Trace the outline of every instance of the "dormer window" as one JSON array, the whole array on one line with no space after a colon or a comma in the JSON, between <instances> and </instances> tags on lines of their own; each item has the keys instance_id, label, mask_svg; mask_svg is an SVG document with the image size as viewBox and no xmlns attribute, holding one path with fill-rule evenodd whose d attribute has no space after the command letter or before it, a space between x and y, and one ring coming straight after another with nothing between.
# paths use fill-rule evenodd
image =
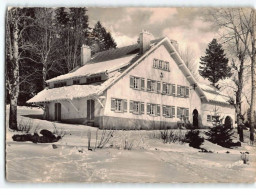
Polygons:
<instances>
[{"instance_id":1,"label":"dormer window","mask_svg":"<svg viewBox=\"0 0 256 195\"><path fill-rule=\"evenodd\" d=\"M74 80L73 81L73 85L75 85L80 84L80 80L78 79Z\"/></svg>"},{"instance_id":2,"label":"dormer window","mask_svg":"<svg viewBox=\"0 0 256 195\"><path fill-rule=\"evenodd\" d=\"M95 77L87 78L87 83L91 83L100 82L101 80L101 76L97 76Z\"/></svg>"},{"instance_id":3,"label":"dormer window","mask_svg":"<svg viewBox=\"0 0 256 195\"><path fill-rule=\"evenodd\" d=\"M66 82L57 82L59 83L54 83L54 88L57 88L61 87L66 86Z\"/></svg>"}]
</instances>

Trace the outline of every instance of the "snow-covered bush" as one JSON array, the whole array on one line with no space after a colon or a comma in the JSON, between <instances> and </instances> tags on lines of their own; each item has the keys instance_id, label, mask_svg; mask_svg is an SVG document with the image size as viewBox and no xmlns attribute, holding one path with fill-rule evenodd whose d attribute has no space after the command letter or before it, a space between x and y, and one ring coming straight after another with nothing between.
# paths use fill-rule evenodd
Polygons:
<instances>
[{"instance_id":1,"label":"snow-covered bush","mask_svg":"<svg viewBox=\"0 0 256 195\"><path fill-rule=\"evenodd\" d=\"M178 132L174 130L163 130L165 131L160 131L161 136L161 140L162 139L164 143L177 143L175 142L184 143L185 141L185 133L181 133L183 132L180 130Z\"/></svg>"},{"instance_id":2,"label":"snow-covered bush","mask_svg":"<svg viewBox=\"0 0 256 195\"><path fill-rule=\"evenodd\" d=\"M199 132L200 134L199 130L191 130L187 132L185 136L187 144L188 142L189 144L189 146L196 148L200 148L201 144L204 142L204 138L199 136Z\"/></svg>"}]
</instances>

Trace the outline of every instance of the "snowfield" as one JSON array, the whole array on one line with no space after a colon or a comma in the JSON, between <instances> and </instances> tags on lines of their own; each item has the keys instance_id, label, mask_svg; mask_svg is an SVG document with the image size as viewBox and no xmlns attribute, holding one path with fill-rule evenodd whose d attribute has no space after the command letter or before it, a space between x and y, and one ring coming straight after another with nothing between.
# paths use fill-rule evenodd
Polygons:
<instances>
[{"instance_id":1,"label":"snowfield","mask_svg":"<svg viewBox=\"0 0 256 195\"><path fill-rule=\"evenodd\" d=\"M57 148L53 149L52 144L36 144L29 142L16 142L12 141L12 136L14 132L6 128L6 179L10 182L31 182L35 183L56 182L71 182L124 183L210 183L254 183L256 176L256 155L255 146L249 146L248 132L245 132L245 143L240 147L233 149L228 149L205 141L202 147L214 153L203 153L198 149L192 148L185 144L174 143L170 144L165 144L158 138L160 134L159 130L151 131L146 131L142 130L134 131L115 131L107 145L102 149L98 149L91 151L87 150L88 142L87 134L91 132L91 143L92 149L95 145L97 128L80 125L75 125L59 123L55 123L58 130L66 133L62 140L56 143ZM52 122L40 119L43 110L36 108L18 107L18 121L29 121L33 124L34 128L40 129L46 129L54 131L54 126ZM240 152L245 152L249 152L249 164L242 164ZM8 125L9 108L7 107L6 121ZM131 150L124 150L125 144L131 146ZM98 130L98 143L102 133L103 132Z\"/></svg>"}]
</instances>

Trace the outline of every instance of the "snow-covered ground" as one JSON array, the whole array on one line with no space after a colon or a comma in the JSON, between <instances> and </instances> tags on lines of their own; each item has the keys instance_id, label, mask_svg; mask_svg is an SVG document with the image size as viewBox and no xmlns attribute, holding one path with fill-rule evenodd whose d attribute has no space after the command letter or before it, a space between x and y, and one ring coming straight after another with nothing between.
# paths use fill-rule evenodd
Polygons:
<instances>
[{"instance_id":1,"label":"snow-covered ground","mask_svg":"<svg viewBox=\"0 0 256 195\"><path fill-rule=\"evenodd\" d=\"M196 149L190 147L186 144L173 143L171 144L165 144L158 138L160 131L115 131L105 148L92 151L87 151L88 141L87 135L89 131L92 137L91 146L94 147L96 138L97 128L90 127L82 125L75 125L59 123L55 123L58 130L66 133L62 140L56 143L57 148L53 149L52 144L34 144L30 142L14 142L11 137L15 133L6 128L6 176L8 181L13 182L102 182L110 183L111 182L145 183L149 182L158 183L204 183L208 182L215 183L219 182L226 183L255 182L256 174L256 152L254 147L248 145L248 132L245 132L245 141L240 148L233 149L227 149L209 142L205 141L202 147L214 153L203 153ZM53 123L45 120L34 118L42 115L42 110L36 108L18 107L18 121L32 120L34 128L54 130ZM249 164L242 164L240 152L249 151ZM132 144L132 150L124 150L125 143ZM98 143L101 136L102 131L98 131ZM7 121L8 119L8 106L7 108Z\"/></svg>"}]
</instances>

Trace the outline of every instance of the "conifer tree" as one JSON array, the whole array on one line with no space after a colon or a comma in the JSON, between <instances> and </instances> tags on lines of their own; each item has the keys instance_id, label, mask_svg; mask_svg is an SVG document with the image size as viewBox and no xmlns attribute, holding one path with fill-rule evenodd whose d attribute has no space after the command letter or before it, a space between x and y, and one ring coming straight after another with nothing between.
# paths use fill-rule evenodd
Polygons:
<instances>
[{"instance_id":1,"label":"conifer tree","mask_svg":"<svg viewBox=\"0 0 256 195\"><path fill-rule=\"evenodd\" d=\"M116 44L110 33L106 31L105 27L103 27L99 20L95 25L93 29L91 39L89 45L92 45L96 44L97 46L98 47L93 49L93 53L96 53L102 51L108 50L114 48L116 48L117 45Z\"/></svg>"},{"instance_id":2,"label":"conifer tree","mask_svg":"<svg viewBox=\"0 0 256 195\"><path fill-rule=\"evenodd\" d=\"M231 128L227 128L227 127L223 125L219 125L217 126L212 128L208 131L205 133L208 137L208 140L219 145L224 147L228 147L232 146L232 136L234 133L234 132Z\"/></svg>"},{"instance_id":3,"label":"conifer tree","mask_svg":"<svg viewBox=\"0 0 256 195\"><path fill-rule=\"evenodd\" d=\"M226 54L225 54L221 44L218 43L216 39L213 39L209 44L207 49L206 50L206 55L201 57L200 60L199 73L202 77L206 78L210 81L213 86L219 89L218 82L220 80L231 77L231 67L228 66L228 58L226 58Z\"/></svg>"}]
</instances>

